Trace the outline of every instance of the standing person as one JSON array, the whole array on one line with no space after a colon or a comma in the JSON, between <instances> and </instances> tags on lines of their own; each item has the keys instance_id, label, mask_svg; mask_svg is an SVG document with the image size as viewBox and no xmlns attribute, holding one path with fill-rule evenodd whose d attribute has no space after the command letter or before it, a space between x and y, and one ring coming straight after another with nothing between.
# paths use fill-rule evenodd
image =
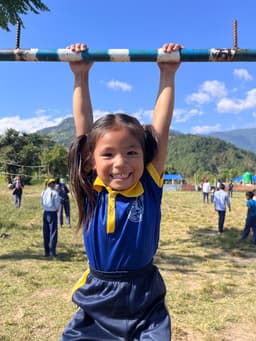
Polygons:
<instances>
[{"instance_id":1,"label":"standing person","mask_svg":"<svg viewBox=\"0 0 256 341\"><path fill-rule=\"evenodd\" d=\"M230 183L228 185L228 191L229 197L232 197L233 193L233 188L234 186L232 180L230 180Z\"/></svg>"},{"instance_id":2,"label":"standing person","mask_svg":"<svg viewBox=\"0 0 256 341\"><path fill-rule=\"evenodd\" d=\"M225 191L225 185L221 183L218 191L215 192L213 200L214 205L215 209L218 213L218 231L219 233L223 233L225 219L226 211L226 207L228 207L230 212L231 212L231 206L230 199L228 195Z\"/></svg>"},{"instance_id":3,"label":"standing person","mask_svg":"<svg viewBox=\"0 0 256 341\"><path fill-rule=\"evenodd\" d=\"M43 210L43 237L45 254L46 258L48 256L56 257L56 250L58 235L57 222L58 224L57 217L57 212L59 208L60 203L60 199L58 194L55 189L55 179L49 179L47 189L42 192L41 199L41 203Z\"/></svg>"},{"instance_id":4,"label":"standing person","mask_svg":"<svg viewBox=\"0 0 256 341\"><path fill-rule=\"evenodd\" d=\"M215 186L211 186L211 190L210 194L211 198L211 203L213 203L215 191L216 191Z\"/></svg>"},{"instance_id":5,"label":"standing person","mask_svg":"<svg viewBox=\"0 0 256 341\"><path fill-rule=\"evenodd\" d=\"M79 309L63 333L61 341L82 340L170 340L170 319L165 303L166 288L158 269L152 262L158 246L160 227L160 209L163 187L163 178L170 124L173 111L175 74L180 63L159 63L160 73L160 84L153 115L152 126L142 126L136 118L125 114L112 114L104 116L93 123L93 118L88 81L91 63L78 62L70 64L75 78L73 101L74 117L77 137L70 149L69 161L71 185L77 201L79 213L79 226L84 225L84 238L86 251L89 262L89 270L74 292L72 301L78 305ZM162 46L166 53L179 50L182 46L173 43ZM69 46L72 51L80 52L88 48L83 43Z\"/></svg>"},{"instance_id":6,"label":"standing person","mask_svg":"<svg viewBox=\"0 0 256 341\"><path fill-rule=\"evenodd\" d=\"M206 179L203 179L202 191L203 195L203 202L205 203L209 203L209 195L211 188L210 184L208 180L208 178L204 178Z\"/></svg>"},{"instance_id":7,"label":"standing person","mask_svg":"<svg viewBox=\"0 0 256 341\"><path fill-rule=\"evenodd\" d=\"M71 227L70 220L70 205L69 194L69 190L65 183L65 179L63 178L61 178L58 186L59 187L55 189L58 191L60 198L60 206L58 212L58 225L61 227L63 227L63 211L64 209L66 220L66 224L69 228Z\"/></svg>"},{"instance_id":8,"label":"standing person","mask_svg":"<svg viewBox=\"0 0 256 341\"><path fill-rule=\"evenodd\" d=\"M248 236L250 232L251 228L253 232L253 244L256 245L256 201L252 198L254 198L254 194L252 191L248 191L247 193L246 191L246 200L247 212L245 226L243 231L242 236L240 240L241 241L245 240Z\"/></svg>"},{"instance_id":9,"label":"standing person","mask_svg":"<svg viewBox=\"0 0 256 341\"><path fill-rule=\"evenodd\" d=\"M16 208L20 208L21 204L21 202L23 191L24 184L23 184L20 176L16 176L13 182L13 197L14 207Z\"/></svg>"}]
</instances>

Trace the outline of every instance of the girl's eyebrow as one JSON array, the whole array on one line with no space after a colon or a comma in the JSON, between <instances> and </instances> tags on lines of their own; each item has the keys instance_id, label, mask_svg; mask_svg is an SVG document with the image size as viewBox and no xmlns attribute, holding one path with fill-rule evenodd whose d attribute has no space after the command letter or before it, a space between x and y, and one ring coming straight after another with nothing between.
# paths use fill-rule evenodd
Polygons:
<instances>
[{"instance_id":1,"label":"girl's eyebrow","mask_svg":"<svg viewBox=\"0 0 256 341\"><path fill-rule=\"evenodd\" d=\"M115 149L120 146L112 145L104 145L106 146L102 146L102 150L110 150ZM139 142L135 144L135 143L130 144L126 146L124 147L128 149L129 148L140 148L140 146Z\"/></svg>"}]
</instances>

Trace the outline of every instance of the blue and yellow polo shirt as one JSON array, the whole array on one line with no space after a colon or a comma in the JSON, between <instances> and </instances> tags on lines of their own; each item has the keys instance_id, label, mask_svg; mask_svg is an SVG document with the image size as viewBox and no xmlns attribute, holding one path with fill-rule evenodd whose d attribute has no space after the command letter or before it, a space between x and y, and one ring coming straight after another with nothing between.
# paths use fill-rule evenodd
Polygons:
<instances>
[{"instance_id":1,"label":"blue and yellow polo shirt","mask_svg":"<svg viewBox=\"0 0 256 341\"><path fill-rule=\"evenodd\" d=\"M101 271L111 271L134 270L142 268L150 262L155 254L158 246L159 238L161 213L160 208L162 196L163 178L160 177L151 163L146 168L140 180L137 184L125 191L115 191L108 187L97 177L94 183L94 188L98 193L97 202L94 214L87 230L84 231L84 239L87 256L91 267Z\"/></svg>"}]
</instances>

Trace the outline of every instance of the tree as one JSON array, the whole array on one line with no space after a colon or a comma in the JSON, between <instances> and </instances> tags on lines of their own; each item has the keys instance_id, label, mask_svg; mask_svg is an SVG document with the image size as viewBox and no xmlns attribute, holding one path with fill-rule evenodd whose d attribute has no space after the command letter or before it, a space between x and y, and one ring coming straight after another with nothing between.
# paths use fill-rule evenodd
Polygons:
<instances>
[{"instance_id":1,"label":"tree","mask_svg":"<svg viewBox=\"0 0 256 341\"><path fill-rule=\"evenodd\" d=\"M7 129L4 135L0 135L0 171L7 173L7 179L10 183L15 174L23 174L23 182L28 183L30 182L32 174L39 171L41 165L40 158L42 152L45 148L48 149L54 147L54 143L49 136L39 135L32 133L33 134L21 133L14 129L10 128L11 129Z\"/></svg>"},{"instance_id":2,"label":"tree","mask_svg":"<svg viewBox=\"0 0 256 341\"><path fill-rule=\"evenodd\" d=\"M0 27L7 31L10 31L8 24L16 25L18 21L19 23L20 21L21 26L25 27L21 18L21 15L25 15L30 11L38 15L40 11L50 11L48 7L43 3L39 0L0 0Z\"/></svg>"},{"instance_id":3,"label":"tree","mask_svg":"<svg viewBox=\"0 0 256 341\"><path fill-rule=\"evenodd\" d=\"M67 164L68 154L68 153L66 149L63 145L57 144L51 149L46 148L41 155L41 162L46 168L45 170L48 174L48 176L55 177L66 177L68 172Z\"/></svg>"}]
</instances>

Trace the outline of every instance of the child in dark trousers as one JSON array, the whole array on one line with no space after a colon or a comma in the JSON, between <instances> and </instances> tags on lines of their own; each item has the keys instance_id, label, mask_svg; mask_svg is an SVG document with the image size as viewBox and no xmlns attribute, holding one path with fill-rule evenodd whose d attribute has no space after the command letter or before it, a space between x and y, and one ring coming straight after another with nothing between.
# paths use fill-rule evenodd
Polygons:
<instances>
[{"instance_id":1,"label":"child in dark trousers","mask_svg":"<svg viewBox=\"0 0 256 341\"><path fill-rule=\"evenodd\" d=\"M13 183L13 197L14 207L16 208L20 208L21 204L22 197L24 184L22 183L21 178L20 176L16 176Z\"/></svg>"},{"instance_id":2,"label":"child in dark trousers","mask_svg":"<svg viewBox=\"0 0 256 341\"><path fill-rule=\"evenodd\" d=\"M41 195L41 205L43 209L43 239L45 254L46 257L50 256L52 257L56 257L56 251L58 236L57 212L59 208L60 203L60 199L58 194L55 189L55 181L53 178L49 180L47 189L45 189Z\"/></svg>"},{"instance_id":3,"label":"child in dark trousers","mask_svg":"<svg viewBox=\"0 0 256 341\"><path fill-rule=\"evenodd\" d=\"M58 185L57 184L55 188L59 194L60 198L60 206L58 212L58 225L61 227L63 227L63 211L65 212L66 220L66 224L69 228L71 227L70 218L70 205L69 194L69 190L66 184L65 185L65 180L62 178L61 178Z\"/></svg>"},{"instance_id":4,"label":"child in dark trousers","mask_svg":"<svg viewBox=\"0 0 256 341\"><path fill-rule=\"evenodd\" d=\"M73 296L73 302L78 305L79 309L64 331L60 340L64 341L79 340L154 340L169 341L171 336L170 317L165 305L165 285L158 269L153 263L153 258L157 250L160 230L160 209L163 187L163 177L170 125L173 111L175 74L180 63L159 63L160 73L159 89L153 115L152 126L142 126L136 118L125 114L110 114L99 119L94 123L88 84L89 72L92 63L75 62L70 64L75 78L73 101L74 117L77 137L70 148L69 163L71 185L78 205L79 217L79 226L84 226L84 239L89 268L75 289ZM171 43L163 45L163 50L167 53L180 50L181 45ZM76 44L69 47L73 52L82 52L88 47L84 44Z\"/></svg>"},{"instance_id":5,"label":"child in dark trousers","mask_svg":"<svg viewBox=\"0 0 256 341\"><path fill-rule=\"evenodd\" d=\"M250 232L251 228L253 232L253 244L256 245L256 201L252 198L254 197L254 193L250 191L249 191L247 192L246 193L246 199L247 213L245 225L240 241L241 241L245 240L248 236Z\"/></svg>"}]
</instances>

